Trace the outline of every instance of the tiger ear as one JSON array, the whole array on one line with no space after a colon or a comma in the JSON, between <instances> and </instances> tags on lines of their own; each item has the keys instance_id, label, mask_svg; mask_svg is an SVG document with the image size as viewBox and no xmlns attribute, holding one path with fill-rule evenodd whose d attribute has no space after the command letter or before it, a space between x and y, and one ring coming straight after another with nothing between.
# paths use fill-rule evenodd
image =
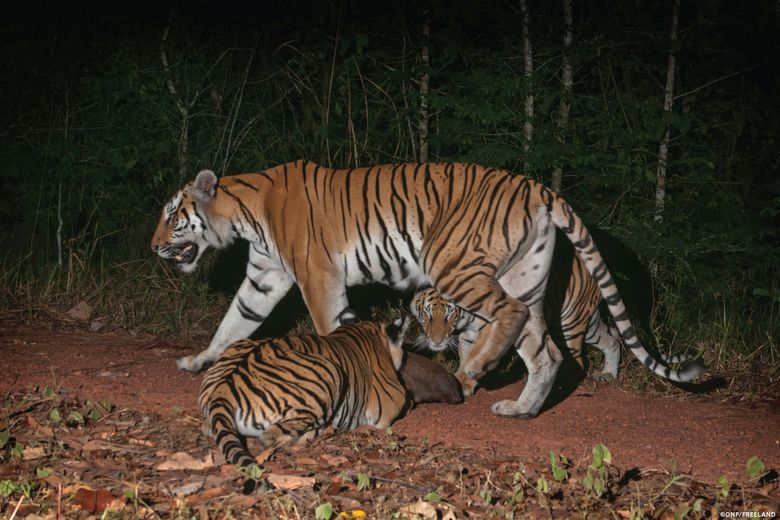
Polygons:
<instances>
[{"instance_id":1,"label":"tiger ear","mask_svg":"<svg viewBox=\"0 0 780 520\"><path fill-rule=\"evenodd\" d=\"M408 315L404 315L392 323L387 324L385 327L385 332L390 340L394 345L401 346L404 340L405 334L409 326L410 320Z\"/></svg>"},{"instance_id":2,"label":"tiger ear","mask_svg":"<svg viewBox=\"0 0 780 520\"><path fill-rule=\"evenodd\" d=\"M211 170L202 170L197 175L191 190L194 196L201 202L208 202L214 199L219 181L215 173Z\"/></svg>"},{"instance_id":3,"label":"tiger ear","mask_svg":"<svg viewBox=\"0 0 780 520\"><path fill-rule=\"evenodd\" d=\"M404 356L403 343L404 337L410 321L408 315L405 315L395 321L384 326L384 331L389 340L388 348L395 370L399 371L403 363Z\"/></svg>"},{"instance_id":4,"label":"tiger ear","mask_svg":"<svg viewBox=\"0 0 780 520\"><path fill-rule=\"evenodd\" d=\"M361 322L355 311L348 307L346 307L337 317L340 326L351 325Z\"/></svg>"}]
</instances>

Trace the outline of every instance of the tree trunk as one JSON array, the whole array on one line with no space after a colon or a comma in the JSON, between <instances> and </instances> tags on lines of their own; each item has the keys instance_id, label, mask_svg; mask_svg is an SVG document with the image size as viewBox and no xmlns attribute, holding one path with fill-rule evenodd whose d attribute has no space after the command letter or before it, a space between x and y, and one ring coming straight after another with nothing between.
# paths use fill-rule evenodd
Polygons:
<instances>
[{"instance_id":1,"label":"tree trunk","mask_svg":"<svg viewBox=\"0 0 780 520\"><path fill-rule=\"evenodd\" d=\"M524 56L524 74L526 81L527 92L525 101L524 114L523 134L524 138L523 146L524 152L524 168L526 174L530 168L530 164L528 159L533 133L534 101L534 97L532 85L533 65L533 54L531 41L529 31L529 13L527 0L520 0L520 7L522 19L523 52Z\"/></svg>"},{"instance_id":2,"label":"tree trunk","mask_svg":"<svg viewBox=\"0 0 780 520\"><path fill-rule=\"evenodd\" d=\"M428 162L428 137L429 133L428 110L429 77L428 70L430 63L428 41L430 34L430 22L426 19L423 23L421 29L421 35L424 43L420 49L420 62L422 69L422 73L419 80L420 106L420 111L418 124L419 152L419 162Z\"/></svg>"},{"instance_id":3,"label":"tree trunk","mask_svg":"<svg viewBox=\"0 0 780 520\"><path fill-rule=\"evenodd\" d=\"M678 34L679 8L680 4L680 0L674 0L673 5L671 33L670 34L670 50L668 58L666 82L664 100L664 116L671 114L673 107L676 57ZM659 224L663 222L663 218L666 188L666 179L668 155L671 127L667 124L666 130L659 146L658 161L656 177L657 188L656 190L654 223Z\"/></svg>"},{"instance_id":4,"label":"tree trunk","mask_svg":"<svg viewBox=\"0 0 780 520\"><path fill-rule=\"evenodd\" d=\"M571 103L571 94L573 86L573 69L570 57L570 50L573 39L573 0L563 0L564 14L564 22L565 28L563 42L564 45L562 58L563 62L562 74L563 92L559 105L558 122L559 134L558 138L561 143L565 142L563 131L568 127ZM560 192L562 184L562 165L557 165L552 172L551 185L551 189L556 192Z\"/></svg>"}]
</instances>

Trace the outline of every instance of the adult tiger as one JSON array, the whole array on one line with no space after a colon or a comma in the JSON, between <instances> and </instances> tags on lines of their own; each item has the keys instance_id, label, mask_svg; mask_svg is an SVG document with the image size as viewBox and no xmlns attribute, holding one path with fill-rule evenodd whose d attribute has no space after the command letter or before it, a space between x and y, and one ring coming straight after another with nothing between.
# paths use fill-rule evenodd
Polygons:
<instances>
[{"instance_id":1,"label":"adult tiger","mask_svg":"<svg viewBox=\"0 0 780 520\"><path fill-rule=\"evenodd\" d=\"M201 386L199 402L207 426L228 463L247 467L255 461L246 446L245 436L257 437L264 448L310 439L329 425L339 429L352 429L363 425L386 428L407 409L410 403L398 373L404 354L401 344L409 319L403 318L387 325L369 322L341 326L328 336L295 336L257 341L242 340L232 343L206 373ZM255 482L249 479L244 486L245 493L253 490Z\"/></svg>"},{"instance_id":2,"label":"adult tiger","mask_svg":"<svg viewBox=\"0 0 780 520\"><path fill-rule=\"evenodd\" d=\"M628 348L641 347L611 276L582 221L563 198L530 178L472 164L400 164L351 169L333 169L298 160L257 173L224 177L220 182L212 171L205 170L173 196L164 207L150 247L163 258L175 259L180 270L191 273L207 247L224 247L239 237L250 241L247 274L207 350L177 362L181 369L196 371L216 359L231 341L250 336L294 283L298 284L318 333L328 333L337 327L336 316L348 306L345 287L378 281L402 289L433 285L443 296L486 321L458 377L466 395L472 392L478 378L495 366L509 346L515 345L528 370L529 378L518 400L501 400L491 407L496 414L532 417L539 412L551 388L563 357L549 336L541 309L554 246L556 226L564 232L596 281ZM691 368L683 377L694 378L701 368Z\"/></svg>"}]
</instances>

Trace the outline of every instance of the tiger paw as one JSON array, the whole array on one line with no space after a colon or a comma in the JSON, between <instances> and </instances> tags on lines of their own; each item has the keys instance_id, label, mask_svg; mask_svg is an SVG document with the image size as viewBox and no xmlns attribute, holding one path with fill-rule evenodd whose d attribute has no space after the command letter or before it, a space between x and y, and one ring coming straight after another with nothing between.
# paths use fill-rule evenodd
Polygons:
<instances>
[{"instance_id":1,"label":"tiger paw","mask_svg":"<svg viewBox=\"0 0 780 520\"><path fill-rule=\"evenodd\" d=\"M516 400L506 399L504 400L498 401L492 404L491 410L494 414L504 416L509 416L524 419L529 419L534 417L537 415L522 411Z\"/></svg>"},{"instance_id":2,"label":"tiger paw","mask_svg":"<svg viewBox=\"0 0 780 520\"><path fill-rule=\"evenodd\" d=\"M187 356L183 357L177 359L176 363L179 370L189 371L190 372L197 373L204 369L205 363L196 355L191 356Z\"/></svg>"},{"instance_id":3,"label":"tiger paw","mask_svg":"<svg viewBox=\"0 0 780 520\"><path fill-rule=\"evenodd\" d=\"M461 372L457 372L455 376L461 386L463 396L466 397L474 394L477 384L477 380Z\"/></svg>"}]
</instances>

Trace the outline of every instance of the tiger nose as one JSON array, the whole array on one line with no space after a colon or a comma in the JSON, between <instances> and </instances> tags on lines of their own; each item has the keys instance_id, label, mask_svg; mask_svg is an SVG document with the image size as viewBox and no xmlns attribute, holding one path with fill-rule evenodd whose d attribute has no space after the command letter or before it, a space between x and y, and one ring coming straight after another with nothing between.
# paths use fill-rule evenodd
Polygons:
<instances>
[{"instance_id":1,"label":"tiger nose","mask_svg":"<svg viewBox=\"0 0 780 520\"><path fill-rule=\"evenodd\" d=\"M158 245L157 245L154 240L151 244L151 251L156 254L158 250Z\"/></svg>"}]
</instances>

